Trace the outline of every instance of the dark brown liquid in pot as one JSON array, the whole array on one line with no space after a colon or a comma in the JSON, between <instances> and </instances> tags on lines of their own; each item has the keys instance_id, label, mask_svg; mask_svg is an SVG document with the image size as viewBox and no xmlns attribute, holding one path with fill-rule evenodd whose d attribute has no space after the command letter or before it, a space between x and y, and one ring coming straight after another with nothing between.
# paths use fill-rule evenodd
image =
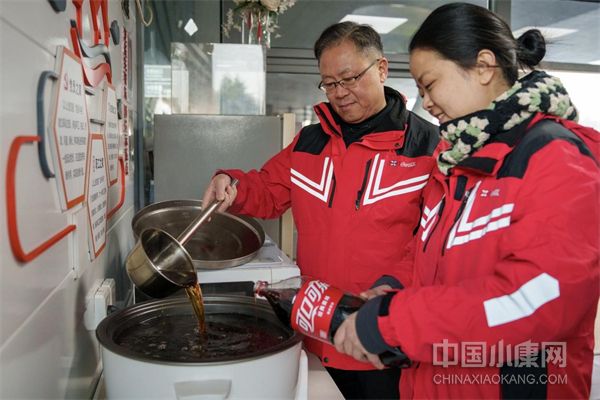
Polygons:
<instances>
[{"instance_id":1,"label":"dark brown liquid in pot","mask_svg":"<svg viewBox=\"0 0 600 400\"><path fill-rule=\"evenodd\" d=\"M249 357L266 349L277 345L291 336L290 331L279 325L261 318L245 314L225 313L211 313L206 315L206 334L204 338L199 334L198 322L194 315L157 315L123 330L115 338L116 343L143 357L162 361L183 362L199 362L216 361L230 358Z\"/></svg>"}]
</instances>

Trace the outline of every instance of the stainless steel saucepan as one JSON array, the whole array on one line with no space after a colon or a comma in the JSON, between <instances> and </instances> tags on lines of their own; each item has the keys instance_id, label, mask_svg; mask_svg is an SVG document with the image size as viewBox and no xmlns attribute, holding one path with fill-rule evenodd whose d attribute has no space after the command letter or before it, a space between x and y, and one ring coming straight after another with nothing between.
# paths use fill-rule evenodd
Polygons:
<instances>
[{"instance_id":1,"label":"stainless steel saucepan","mask_svg":"<svg viewBox=\"0 0 600 400\"><path fill-rule=\"evenodd\" d=\"M208 207L204 208L198 217L176 238L159 228L147 228L141 234L138 241L127 257L125 265L128 275L135 286L147 295L156 298L163 298L182 288L194 285L197 281L197 276L192 259L184 246L194 233L210 216L222 202L215 200ZM234 186L238 183L235 178L230 185Z\"/></svg>"}]
</instances>

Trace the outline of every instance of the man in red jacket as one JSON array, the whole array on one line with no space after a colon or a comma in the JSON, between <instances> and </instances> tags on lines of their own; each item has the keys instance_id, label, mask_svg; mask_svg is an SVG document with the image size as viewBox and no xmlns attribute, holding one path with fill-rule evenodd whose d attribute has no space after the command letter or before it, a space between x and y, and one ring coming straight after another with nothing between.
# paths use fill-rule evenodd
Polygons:
<instances>
[{"instance_id":1,"label":"man in red jacket","mask_svg":"<svg viewBox=\"0 0 600 400\"><path fill-rule=\"evenodd\" d=\"M202 198L205 205L214 198L222 199L231 212L263 218L277 218L291 206L298 234L297 259L301 272L353 293L362 293L383 275L392 275L399 278L377 281L397 287L411 285L413 249L408 245L418 224L421 193L434 165L433 153L439 140L434 126L407 110L404 96L385 85L388 63L384 56L380 37L371 27L350 22L334 24L325 30L315 44L315 52L322 80L319 86L329 101L313 107L321 123L304 127L289 146L273 157L258 171L243 172L239 170L218 171ZM319 357L346 398L398 398L399 369L375 370L371 364L357 361L336 351L332 346L308 339L304 342L307 348ZM229 186L232 178L240 180L236 188Z\"/></svg>"}]
</instances>

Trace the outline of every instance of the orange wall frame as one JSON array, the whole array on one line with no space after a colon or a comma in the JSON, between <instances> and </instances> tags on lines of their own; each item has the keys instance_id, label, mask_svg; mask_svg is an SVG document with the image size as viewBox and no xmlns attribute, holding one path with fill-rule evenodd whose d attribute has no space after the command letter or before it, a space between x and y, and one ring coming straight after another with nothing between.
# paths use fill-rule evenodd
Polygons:
<instances>
[{"instance_id":1,"label":"orange wall frame","mask_svg":"<svg viewBox=\"0 0 600 400\"><path fill-rule=\"evenodd\" d=\"M30 262L63 238L68 234L76 229L76 225L69 225L29 252L24 251L20 241L18 229L16 206L15 173L18 156L21 146L26 143L40 142L40 136L18 136L13 141L9 150L6 177L6 196L7 218L10 244L15 258L21 262Z\"/></svg>"},{"instance_id":2,"label":"orange wall frame","mask_svg":"<svg viewBox=\"0 0 600 400\"><path fill-rule=\"evenodd\" d=\"M40 142L40 136L18 136L13 141L9 150L6 177L6 205L9 239L12 251L15 257L18 261L26 263L33 260L78 227L73 224L68 226L58 232L50 238L28 252L24 250L20 240L17 221L16 198L16 187L15 178L16 166L20 149L23 144ZM120 199L117 205L107 213L107 219L109 219L121 208L124 203L125 197L125 182L124 161L122 157L119 157L119 162L121 182Z\"/></svg>"}]
</instances>

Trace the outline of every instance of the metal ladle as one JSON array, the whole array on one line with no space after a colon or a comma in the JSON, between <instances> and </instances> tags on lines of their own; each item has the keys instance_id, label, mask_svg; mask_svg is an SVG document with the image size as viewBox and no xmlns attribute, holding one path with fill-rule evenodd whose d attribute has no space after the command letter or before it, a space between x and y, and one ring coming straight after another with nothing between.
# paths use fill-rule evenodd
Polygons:
<instances>
[{"instance_id":1,"label":"metal ladle","mask_svg":"<svg viewBox=\"0 0 600 400\"><path fill-rule=\"evenodd\" d=\"M182 288L190 287L197 283L197 277L192 258L184 247L185 243L190 239L195 232L210 216L223 201L215 200L208 207L203 208L199 216L176 238L159 228L146 228L141 234L137 243L128 255L125 263L127 272L134 285L147 295L156 298L163 298ZM235 186L239 180L233 179L230 185Z\"/></svg>"}]
</instances>

